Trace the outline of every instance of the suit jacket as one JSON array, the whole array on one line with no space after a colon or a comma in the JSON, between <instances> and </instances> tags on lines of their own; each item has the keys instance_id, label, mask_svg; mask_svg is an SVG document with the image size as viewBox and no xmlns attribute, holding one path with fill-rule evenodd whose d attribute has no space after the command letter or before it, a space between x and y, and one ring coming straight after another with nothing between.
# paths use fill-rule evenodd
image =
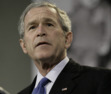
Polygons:
<instances>
[{"instance_id":1,"label":"suit jacket","mask_svg":"<svg viewBox=\"0 0 111 94\"><path fill-rule=\"evenodd\" d=\"M69 63L67 64L58 77L49 94L111 94L111 70L104 69L91 67L86 66L82 66L76 63L72 60L70 59ZM35 78L32 84L17 94L31 94L32 91L35 85L36 79L37 78Z\"/></svg>"}]
</instances>

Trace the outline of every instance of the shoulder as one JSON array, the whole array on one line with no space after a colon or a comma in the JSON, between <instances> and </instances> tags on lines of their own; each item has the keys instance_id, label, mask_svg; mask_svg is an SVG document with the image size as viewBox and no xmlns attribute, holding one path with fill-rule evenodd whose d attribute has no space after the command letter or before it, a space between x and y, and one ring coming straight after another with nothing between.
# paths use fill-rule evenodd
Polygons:
<instances>
[{"instance_id":1,"label":"shoulder","mask_svg":"<svg viewBox=\"0 0 111 94\"><path fill-rule=\"evenodd\" d=\"M26 87L26 88L22 90L18 93L16 94L31 94L33 89L35 85L36 79L38 77L35 77L32 83L30 83L32 84Z\"/></svg>"},{"instance_id":2,"label":"shoulder","mask_svg":"<svg viewBox=\"0 0 111 94\"><path fill-rule=\"evenodd\" d=\"M80 73L82 75L88 76L86 75L91 76L98 76L96 77L100 76L104 77L105 76L111 75L111 69L109 69L98 67L84 66L77 63L71 59L70 60L68 65L71 71L76 71Z\"/></svg>"},{"instance_id":3,"label":"shoulder","mask_svg":"<svg viewBox=\"0 0 111 94\"><path fill-rule=\"evenodd\" d=\"M27 88L26 86L26 88L22 90L18 93L17 94L30 94L31 93L31 90L29 85ZM29 93L29 92L30 92L30 93Z\"/></svg>"},{"instance_id":4,"label":"shoulder","mask_svg":"<svg viewBox=\"0 0 111 94\"><path fill-rule=\"evenodd\" d=\"M70 60L67 66L71 66L70 67L67 68L68 73L68 75L70 71L71 72L73 73L70 75L74 75L76 79L77 80L73 79L73 83L74 82L76 81L78 85L78 88L82 88L84 90L87 88L88 91L91 91L89 90L99 92L98 94L111 94L111 70L109 69L102 68L98 67L93 67L80 65L72 60ZM68 68L69 68L69 70L68 72ZM75 76L76 75L78 76Z\"/></svg>"}]
</instances>

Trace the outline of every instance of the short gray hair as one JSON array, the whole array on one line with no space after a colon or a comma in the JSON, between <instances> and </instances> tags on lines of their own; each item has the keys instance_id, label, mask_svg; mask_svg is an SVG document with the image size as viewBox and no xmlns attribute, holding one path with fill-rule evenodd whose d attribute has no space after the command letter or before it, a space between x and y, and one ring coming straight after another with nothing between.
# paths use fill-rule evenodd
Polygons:
<instances>
[{"instance_id":1,"label":"short gray hair","mask_svg":"<svg viewBox=\"0 0 111 94\"><path fill-rule=\"evenodd\" d=\"M26 8L23 12L20 18L18 29L19 31L20 38L23 38L24 36L24 20L26 15L30 9L37 7L50 7L55 9L59 18L59 20L61 27L62 28L64 32L70 32L71 30L71 22L66 12L62 10L57 7L55 6L57 5L47 2L42 2L36 3L38 2L34 2L32 3L28 6Z\"/></svg>"}]
</instances>

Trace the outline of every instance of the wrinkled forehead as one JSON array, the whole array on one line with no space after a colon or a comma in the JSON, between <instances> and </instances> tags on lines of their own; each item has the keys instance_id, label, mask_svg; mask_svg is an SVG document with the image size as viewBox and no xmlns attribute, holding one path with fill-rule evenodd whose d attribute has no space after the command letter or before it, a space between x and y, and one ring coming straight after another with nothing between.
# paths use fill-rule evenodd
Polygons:
<instances>
[{"instance_id":1,"label":"wrinkled forehead","mask_svg":"<svg viewBox=\"0 0 111 94\"><path fill-rule=\"evenodd\" d=\"M32 8L26 13L25 18L28 16L29 16L33 14L34 15L39 14L43 14L44 13L52 15L52 14L56 15L57 13L56 9L55 9L51 7L46 6L43 6L39 7L34 7Z\"/></svg>"},{"instance_id":2,"label":"wrinkled forehead","mask_svg":"<svg viewBox=\"0 0 111 94\"><path fill-rule=\"evenodd\" d=\"M37 19L35 20L40 19L43 18L41 19L46 18L51 18L55 20L58 20L57 13L56 15L56 10L54 8L46 7L37 7L30 9L30 10L26 15L24 21L25 22L29 22L34 19Z\"/></svg>"},{"instance_id":3,"label":"wrinkled forehead","mask_svg":"<svg viewBox=\"0 0 111 94\"><path fill-rule=\"evenodd\" d=\"M47 22L51 21L49 22L59 23L59 20L55 9L54 8L46 7L34 7L36 8L32 8L26 15L24 20L24 24L25 28L26 28L31 25L33 24L37 24L37 23L41 22L45 23L43 22Z\"/></svg>"}]
</instances>

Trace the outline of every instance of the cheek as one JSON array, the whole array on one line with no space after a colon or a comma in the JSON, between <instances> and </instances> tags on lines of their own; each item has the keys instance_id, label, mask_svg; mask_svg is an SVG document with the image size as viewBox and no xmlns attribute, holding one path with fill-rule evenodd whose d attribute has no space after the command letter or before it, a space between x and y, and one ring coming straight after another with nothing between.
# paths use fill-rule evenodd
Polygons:
<instances>
[{"instance_id":1,"label":"cheek","mask_svg":"<svg viewBox=\"0 0 111 94\"><path fill-rule=\"evenodd\" d=\"M55 39L57 44L56 44L59 49L64 49L65 47L65 38L63 34L58 34L56 38L57 39Z\"/></svg>"},{"instance_id":2,"label":"cheek","mask_svg":"<svg viewBox=\"0 0 111 94\"><path fill-rule=\"evenodd\" d=\"M28 52L32 51L33 45L33 43L31 39L27 38L25 38L25 45Z\"/></svg>"}]
</instances>

